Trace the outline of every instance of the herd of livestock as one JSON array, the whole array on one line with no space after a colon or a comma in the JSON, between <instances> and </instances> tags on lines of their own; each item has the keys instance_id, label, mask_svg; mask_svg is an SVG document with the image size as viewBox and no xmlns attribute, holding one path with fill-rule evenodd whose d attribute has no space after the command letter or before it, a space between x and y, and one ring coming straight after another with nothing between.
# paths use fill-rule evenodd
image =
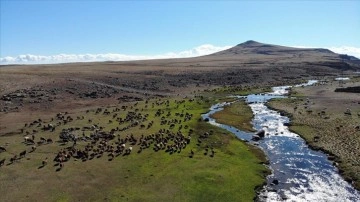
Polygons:
<instances>
[{"instance_id":1,"label":"herd of livestock","mask_svg":"<svg viewBox=\"0 0 360 202\"><path fill-rule=\"evenodd\" d=\"M150 149L156 152L163 151L169 154L180 153L190 144L192 137L196 137L196 145L205 149L204 155L208 155L214 158L215 151L210 145L202 144L203 140L214 134L212 130L199 135L194 136L194 130L190 128L187 124L193 118L193 114L186 112L185 104L185 100L179 101L175 101L175 110L169 109L170 104L170 100L157 100L150 104L148 100L142 109L137 108L138 102L130 106L125 106L110 108L98 108L95 110L87 110L85 116L78 116L74 119L69 113L59 113L48 122L38 119L30 123L25 124L21 131L24 138L22 143L26 145L27 149L19 153L13 155L8 159L3 158L0 162L0 166L9 165L26 157L27 153L31 153L36 151L38 147L49 144L59 144L59 150L54 153L54 158L50 157L57 171L61 170L66 162L73 158L82 161L86 161L106 156L110 162L116 157L129 155L136 149L136 153L141 154L145 149ZM144 133L135 135L128 130L135 127L143 132L153 127L154 121L159 121L160 127L158 127L149 134L144 135ZM52 138L45 138L40 136L47 133L51 137L58 133L58 139L54 142ZM39 163L40 169L48 164L48 156ZM95 123L94 117L102 115L100 120L106 120L106 123ZM7 152L7 146L0 146L0 153ZM151 119L146 109L154 107ZM195 152L191 149L188 155L189 158L193 158ZM75 119L81 122L81 127L76 125ZM88 113L91 118L84 118ZM180 111L179 106L185 107ZM189 100L190 103L195 100Z\"/></svg>"}]
</instances>

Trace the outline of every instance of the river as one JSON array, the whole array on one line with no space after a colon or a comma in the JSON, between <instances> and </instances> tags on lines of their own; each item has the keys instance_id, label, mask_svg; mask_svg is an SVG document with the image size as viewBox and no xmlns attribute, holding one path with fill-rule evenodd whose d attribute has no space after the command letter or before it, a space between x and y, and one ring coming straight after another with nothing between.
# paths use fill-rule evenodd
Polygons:
<instances>
[{"instance_id":1,"label":"river","mask_svg":"<svg viewBox=\"0 0 360 202\"><path fill-rule=\"evenodd\" d=\"M316 201L333 202L360 201L360 193L355 189L339 175L338 170L323 152L313 150L309 148L304 140L297 134L289 131L288 127L283 124L289 122L289 117L281 116L279 112L270 109L264 104L269 100L273 98L280 98L285 96L291 86L272 87L273 92L262 94L254 94L246 96L238 96L239 99L245 99L253 111L254 117L252 121L254 129L259 130L264 129L266 133L264 138L256 142L251 140L254 133L244 132L233 127L217 123L210 115L222 110L224 106L232 104L226 102L213 105L208 113L202 115L203 119L208 118L210 124L220 127L229 131L236 135L240 139L248 141L252 144L259 146L266 154L270 162L269 166L273 174L267 177L267 183L258 195L259 201ZM313 80L308 81L310 82L294 86L295 87L311 85L318 81Z\"/></svg>"}]
</instances>

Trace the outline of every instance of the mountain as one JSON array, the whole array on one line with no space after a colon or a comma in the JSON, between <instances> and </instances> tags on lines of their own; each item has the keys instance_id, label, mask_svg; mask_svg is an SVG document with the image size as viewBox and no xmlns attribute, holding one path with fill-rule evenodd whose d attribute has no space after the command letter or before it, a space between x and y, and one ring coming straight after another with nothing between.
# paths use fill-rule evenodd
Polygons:
<instances>
[{"instance_id":1,"label":"mountain","mask_svg":"<svg viewBox=\"0 0 360 202\"><path fill-rule=\"evenodd\" d=\"M355 71L360 71L360 60L352 56L337 54L327 49L319 48L296 48L262 43L250 40L223 51L204 56L189 58L166 59L158 60L120 62L128 64L143 66L155 66L186 67L223 68L254 69L259 68L263 69L284 68L291 68L302 69L308 71L321 71L321 72L350 70Z\"/></svg>"},{"instance_id":2,"label":"mountain","mask_svg":"<svg viewBox=\"0 0 360 202\"><path fill-rule=\"evenodd\" d=\"M250 40L225 50L208 55L192 58L187 58L166 60L166 64L172 66L183 64L187 64L191 66L234 67L247 69L253 67L259 68L284 67L291 67L309 69L324 69L329 68L330 71L338 70L342 71L347 70L360 71L360 60L356 57L345 55L335 53L327 49L319 48L296 48L262 43Z\"/></svg>"},{"instance_id":3,"label":"mountain","mask_svg":"<svg viewBox=\"0 0 360 202\"><path fill-rule=\"evenodd\" d=\"M114 61L100 62L78 63L68 64L72 66L87 66L100 65L110 66L127 65L147 68L150 67L175 67L182 68L182 71L185 71L184 67L189 68L193 68L212 71L210 70L214 69L224 70L226 68L233 68L250 70L261 69L285 69L294 68L303 72L318 72L316 75L322 75L319 72L336 72L349 70L352 71L360 71L360 60L357 58L352 56L335 53L327 49L319 48L298 48L262 43L253 40L249 40L226 50L203 56L188 58L159 59L131 61Z\"/></svg>"},{"instance_id":4,"label":"mountain","mask_svg":"<svg viewBox=\"0 0 360 202\"><path fill-rule=\"evenodd\" d=\"M252 55L256 54L261 55L286 56L284 55L291 56L296 56L301 57L299 56L309 55L320 54L326 56L332 57L336 57L339 55L327 49L317 48L297 48L281 46L277 45L265 44L261 43L251 40L249 40L236 46L229 49L212 54L210 55L213 56L232 56L241 54L244 55Z\"/></svg>"}]
</instances>

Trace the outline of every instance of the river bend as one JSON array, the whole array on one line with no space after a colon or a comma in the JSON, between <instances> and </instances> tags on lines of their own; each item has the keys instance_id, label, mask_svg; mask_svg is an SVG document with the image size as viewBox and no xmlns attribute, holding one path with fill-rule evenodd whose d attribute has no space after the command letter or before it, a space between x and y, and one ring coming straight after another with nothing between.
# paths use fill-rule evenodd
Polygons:
<instances>
[{"instance_id":1,"label":"river bend","mask_svg":"<svg viewBox=\"0 0 360 202\"><path fill-rule=\"evenodd\" d=\"M222 110L224 106L232 104L230 103L220 103L213 105L208 113L202 115L203 119L208 118L210 124L223 128L233 133L239 138L247 141L260 147L265 153L270 162L269 166L273 174L267 177L267 183L257 197L261 201L319 201L328 202L332 201L337 202L356 201L360 201L360 193L355 189L339 175L338 170L327 158L326 154L319 151L311 150L303 139L297 134L289 131L288 127L283 124L290 122L287 117L281 116L279 112L270 109L264 104L269 100L273 98L285 97L290 86L273 87L273 92L264 94L254 94L246 96L238 96L239 99L245 99L253 111L254 117L252 121L254 129L258 130L262 129L266 131L265 137L259 141L255 142L251 140L254 133L245 132L230 126L217 123L210 115ZM294 86L295 87L311 85L317 82L311 79L308 83Z\"/></svg>"}]
</instances>

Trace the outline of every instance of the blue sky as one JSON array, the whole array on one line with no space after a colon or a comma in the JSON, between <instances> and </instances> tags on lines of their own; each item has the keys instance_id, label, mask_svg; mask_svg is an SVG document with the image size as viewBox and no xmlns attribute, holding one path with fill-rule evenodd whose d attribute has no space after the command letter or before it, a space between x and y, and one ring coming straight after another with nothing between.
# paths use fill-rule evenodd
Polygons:
<instances>
[{"instance_id":1,"label":"blue sky","mask_svg":"<svg viewBox=\"0 0 360 202\"><path fill-rule=\"evenodd\" d=\"M164 1L152 1L148 0L134 1L91 1L79 0L75 1L65 0L54 1L36 0L23 1L11 0L1 0L0 28L0 58L29 54L46 56L62 54L103 54L107 53L133 55L159 55L171 52L176 53L196 48L204 44L210 44L216 47L226 47L235 45L250 39L266 43L293 46L322 47L360 47L360 1L240 1Z\"/></svg>"}]
</instances>

